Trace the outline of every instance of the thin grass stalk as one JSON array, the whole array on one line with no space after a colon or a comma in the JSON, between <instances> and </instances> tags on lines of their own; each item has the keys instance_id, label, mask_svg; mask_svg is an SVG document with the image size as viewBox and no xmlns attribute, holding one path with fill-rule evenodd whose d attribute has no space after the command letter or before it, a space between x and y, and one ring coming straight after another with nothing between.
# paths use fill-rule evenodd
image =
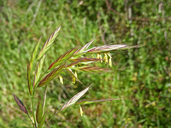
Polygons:
<instances>
[{"instance_id":1,"label":"thin grass stalk","mask_svg":"<svg viewBox=\"0 0 171 128\"><path fill-rule=\"evenodd\" d=\"M44 93L43 106L42 105L43 109L43 113L44 115L44 110L46 102L46 100L47 88L49 86L46 86L45 93Z\"/></svg>"},{"instance_id":2,"label":"thin grass stalk","mask_svg":"<svg viewBox=\"0 0 171 128\"><path fill-rule=\"evenodd\" d=\"M28 115L28 116L30 120L32 123L32 124L34 128L34 124L29 114Z\"/></svg>"},{"instance_id":3,"label":"thin grass stalk","mask_svg":"<svg viewBox=\"0 0 171 128\"><path fill-rule=\"evenodd\" d=\"M34 126L37 128L36 122L36 118L34 112L34 92L32 95L31 101L32 100L31 104L32 102L32 109L33 113L32 111L34 122Z\"/></svg>"}]
</instances>

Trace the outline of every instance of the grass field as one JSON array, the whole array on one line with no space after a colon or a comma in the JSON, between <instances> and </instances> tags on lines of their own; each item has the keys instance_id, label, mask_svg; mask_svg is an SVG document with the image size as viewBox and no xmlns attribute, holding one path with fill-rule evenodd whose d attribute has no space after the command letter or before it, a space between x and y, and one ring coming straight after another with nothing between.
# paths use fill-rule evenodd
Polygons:
<instances>
[{"instance_id":1,"label":"grass field","mask_svg":"<svg viewBox=\"0 0 171 128\"><path fill-rule=\"evenodd\" d=\"M54 128L60 127L73 128L91 128L95 127L100 128L148 128L167 128L171 127L171 8L170 10L171 3L169 0L163 1L156 0L152 1L142 0L129 1L125 0L103 0L99 1L93 0L89 1L79 0L62 0L47 1L45 0L5 0L0 0L0 93L0 127L9 128L15 127L20 128L31 127L30 120L20 110L14 100L12 94L15 93L23 102L29 111L31 110L28 88L27 87L27 64L31 57L32 51L40 36L42 35L41 47L58 26L62 26L58 36L53 45L47 53L44 69L62 54L78 45L82 46L99 36L91 45L91 47L110 44L144 45L143 47L126 50L119 50L111 52L113 64L112 68L112 72L96 73L85 73L79 72L77 77L87 86L93 84L88 93L83 98L94 100L113 98L121 98L118 100L105 102L83 106L84 115L80 117L79 106L72 106L57 115L48 123L48 119L54 115L55 111L57 111L74 95L83 89L82 85L77 82L73 85L71 75L64 75L64 85L60 84L58 77L48 85L47 100L47 108L49 111L46 121L45 127ZM111 67L103 63L99 66L109 68ZM40 94L44 92L44 88L39 90ZM39 94L35 96L38 98Z\"/></svg>"}]
</instances>

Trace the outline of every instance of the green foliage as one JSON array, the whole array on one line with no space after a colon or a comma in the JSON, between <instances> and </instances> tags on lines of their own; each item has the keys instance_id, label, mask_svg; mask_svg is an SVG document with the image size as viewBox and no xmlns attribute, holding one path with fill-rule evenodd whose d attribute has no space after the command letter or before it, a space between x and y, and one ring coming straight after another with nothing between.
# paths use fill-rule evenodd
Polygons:
<instances>
[{"instance_id":1,"label":"green foliage","mask_svg":"<svg viewBox=\"0 0 171 128\"><path fill-rule=\"evenodd\" d=\"M87 105L82 108L84 113L81 119L78 111L78 107L71 107L67 109L61 114L55 116L49 123L53 127L132 127L169 127L171 124L171 109L170 102L171 98L170 93L171 93L170 80L171 75L170 54L171 49L170 36L170 16L171 14L169 1L148 1L140 0L124 2L123 0L113 1L114 0L97 1L93 0L89 1L81 1L73 0L72 2L67 0L57 1L25 1L23 0L15 1L9 0L0 2L0 23L1 30L0 35L1 41L0 46L1 50L0 59L0 85L1 103L0 108L1 112L0 127L29 127L30 123L26 116L22 115L14 102L11 94L15 93L22 100L28 111L31 111L28 93L26 77L26 67L27 63L30 58L35 45L39 40L40 35L42 35L41 42L45 42L48 37L59 24L63 26L51 49L47 51L47 59L43 65L42 70L45 71L52 62L72 48L78 46L83 46L92 39L99 36L93 43L93 46L117 44L125 44L129 46L134 45L145 45L144 47L136 49L132 49L124 51L118 51L111 53L113 64L112 73L96 74L82 73L78 71L79 80L86 85L94 83L89 94L84 97L88 99L96 100L110 98L121 98L121 100L96 104ZM60 110L63 104L70 98L84 88L77 81L75 85L70 81L71 79L65 72L61 74L64 79L64 85L60 84L57 79L50 83L47 93L48 97L46 103L50 115L46 115L45 122L54 115L55 110ZM37 67L33 65L33 71L29 72L31 76L34 76ZM44 88L37 88L38 94L44 94ZM106 64L93 63L93 65L105 68ZM41 96L35 95L36 100ZM33 79L32 77L30 83L34 83ZM128 11L132 12L130 16ZM37 105L34 108L36 111Z\"/></svg>"}]
</instances>

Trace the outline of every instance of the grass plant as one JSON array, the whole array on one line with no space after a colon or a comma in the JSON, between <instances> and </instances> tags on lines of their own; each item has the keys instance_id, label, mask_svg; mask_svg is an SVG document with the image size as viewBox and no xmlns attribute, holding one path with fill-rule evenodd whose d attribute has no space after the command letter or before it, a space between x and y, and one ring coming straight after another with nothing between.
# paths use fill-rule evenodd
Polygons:
<instances>
[{"instance_id":1,"label":"grass plant","mask_svg":"<svg viewBox=\"0 0 171 128\"><path fill-rule=\"evenodd\" d=\"M104 68L110 70L110 72L96 73L77 71L77 75L80 82L75 77L71 77L71 73L67 70L45 85L37 87L34 100L34 111L36 116L37 105L39 101L43 101L44 97L44 93L47 93L45 107L48 111L48 115L46 115L44 127L49 127L53 128L62 127L69 127L73 128L80 127L129 127L134 128L158 127L163 128L171 126L171 94L171 68L170 61L171 41L170 29L171 31L170 17L171 13L170 8L170 1L141 1L143 0L130 1L116 0L118 1L108 0L101 1L93 0L89 1L77 0L56 0L52 1L38 0L1 0L0 5L0 86L0 110L1 114L0 119L0 127L10 128L13 127L22 128L31 127L30 120L17 106L13 96L14 93L24 104L32 120L34 121L33 116L30 95L28 90L27 73L27 66L31 59L34 48L36 43L40 42L31 74L31 84L34 81L39 81L40 76L34 79L35 72L38 65L37 57L41 49L51 33L55 30L56 26L61 25L61 29L58 36L53 43L50 49L47 51L43 65L37 72L42 71L41 73L46 72L51 64L58 58L65 53L76 47L80 48L90 41L95 39L89 48L109 45L124 44L128 46L140 45L144 45L144 47L126 50L117 50L110 53L112 60L112 67L104 61L102 63L98 61L88 65ZM71 98L79 92L89 86L92 82L93 83L88 92L81 98L96 101L102 99L121 99L110 102L102 102L98 104L91 104L81 105L84 113L80 116L78 103L67 108L56 114L63 106ZM79 59L67 61L73 63ZM63 77L63 84L60 82ZM94 54L94 59L98 60ZM41 41L39 38L41 34ZM74 78L76 80L74 85ZM80 83L81 81L85 86Z\"/></svg>"},{"instance_id":2,"label":"grass plant","mask_svg":"<svg viewBox=\"0 0 171 128\"><path fill-rule=\"evenodd\" d=\"M78 78L77 72L79 71L86 72L104 72L102 71L108 72L109 70L99 67L95 66L93 63L101 62L105 61L105 63L109 63L110 66L112 66L112 58L109 52L120 49L126 49L134 47L139 47L137 46L129 46L121 44L113 45L106 45L95 47L88 49L94 40L93 40L82 47L80 48L76 47L67 52L63 54L51 64L50 65L48 69L43 72L42 70L45 59L46 53L49 50L58 34L61 27L57 28L54 33L50 36L41 49L39 53L38 54L38 50L41 38L39 40L33 51L31 59L27 67L27 74L28 88L30 96L29 96L31 100L30 103L32 107L32 111L33 121L31 118L26 108L23 103L17 96L13 94L15 100L18 105L23 112L28 115L29 118L35 128L42 128L45 121L46 116L48 113L45 107L46 99L46 94L45 92L43 102L40 98L36 104L35 102L35 94L38 87L48 86L48 82L49 83L58 76L60 79L60 81L63 85L63 78L61 74L66 72L67 70L69 73L73 78L73 82L75 83L75 79L79 81L81 85L85 86ZM59 110L58 109L59 112L67 108L72 105L76 104L79 99L89 90L90 86L86 87L86 88L75 95ZM88 101L90 100L79 101L78 103L80 107L80 113L82 117L83 111L80 105L90 104L105 101L109 101L114 100L116 99L101 99L103 100ZM36 71L33 71L34 64L38 64L36 66ZM34 107L37 103L37 108L35 113ZM34 77L30 75L35 73ZM98 56L95 59L94 56ZM47 92L47 87L45 91L46 92Z\"/></svg>"}]
</instances>

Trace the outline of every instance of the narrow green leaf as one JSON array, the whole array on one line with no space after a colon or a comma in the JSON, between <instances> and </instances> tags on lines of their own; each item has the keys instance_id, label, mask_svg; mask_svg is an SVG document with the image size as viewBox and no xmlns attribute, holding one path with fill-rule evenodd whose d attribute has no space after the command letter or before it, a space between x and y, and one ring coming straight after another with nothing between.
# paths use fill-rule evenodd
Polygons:
<instances>
[{"instance_id":1,"label":"narrow green leaf","mask_svg":"<svg viewBox=\"0 0 171 128\"><path fill-rule=\"evenodd\" d=\"M66 60L67 60L72 57L74 53L77 49L78 48L75 48L67 52L62 55L55 61L50 65L48 69L52 69L58 66L63 62Z\"/></svg>"},{"instance_id":2,"label":"narrow green leaf","mask_svg":"<svg viewBox=\"0 0 171 128\"><path fill-rule=\"evenodd\" d=\"M38 123L41 123L42 118L43 114L43 112L42 103L40 102L38 102L36 114L36 119Z\"/></svg>"},{"instance_id":3,"label":"narrow green leaf","mask_svg":"<svg viewBox=\"0 0 171 128\"><path fill-rule=\"evenodd\" d=\"M45 54L40 60L39 64L38 64L34 78L33 86L35 86L35 83L36 85L40 77L42 69L45 56Z\"/></svg>"},{"instance_id":4,"label":"narrow green leaf","mask_svg":"<svg viewBox=\"0 0 171 128\"><path fill-rule=\"evenodd\" d=\"M86 88L72 97L61 109L60 111L61 111L66 108L76 103L85 93L89 90L90 86Z\"/></svg>"},{"instance_id":5,"label":"narrow green leaf","mask_svg":"<svg viewBox=\"0 0 171 128\"><path fill-rule=\"evenodd\" d=\"M55 31L49 38L44 45L39 53L38 58L37 57L38 61L47 51L51 46L57 36L59 31L61 27L61 25L59 28L55 30Z\"/></svg>"},{"instance_id":6,"label":"narrow green leaf","mask_svg":"<svg viewBox=\"0 0 171 128\"><path fill-rule=\"evenodd\" d=\"M93 101L83 100L76 103L78 105L82 105L95 103L108 101L119 100L121 98L116 98L118 99L109 99L95 100Z\"/></svg>"},{"instance_id":7,"label":"narrow green leaf","mask_svg":"<svg viewBox=\"0 0 171 128\"><path fill-rule=\"evenodd\" d=\"M13 96L16 102L20 108L24 113L28 115L27 109L26 108L22 102L18 97L13 94Z\"/></svg>"},{"instance_id":8,"label":"narrow green leaf","mask_svg":"<svg viewBox=\"0 0 171 128\"><path fill-rule=\"evenodd\" d=\"M38 85L38 87L40 87L48 83L53 79L60 74L66 65L67 64L64 64L59 67L55 69L43 78Z\"/></svg>"}]
</instances>

